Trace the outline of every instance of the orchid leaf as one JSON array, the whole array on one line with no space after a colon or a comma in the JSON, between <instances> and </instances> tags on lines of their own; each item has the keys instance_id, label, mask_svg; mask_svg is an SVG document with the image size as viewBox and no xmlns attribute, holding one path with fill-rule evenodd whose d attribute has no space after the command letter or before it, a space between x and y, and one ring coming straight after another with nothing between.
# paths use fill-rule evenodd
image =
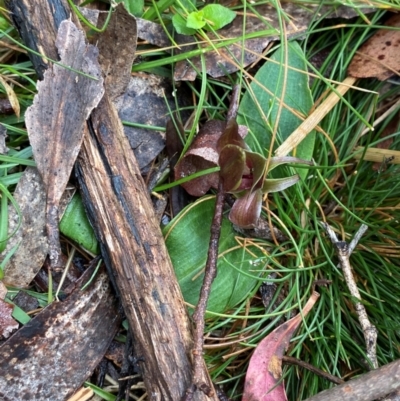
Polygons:
<instances>
[{"instance_id":1,"label":"orchid leaf","mask_svg":"<svg viewBox=\"0 0 400 401\"><path fill-rule=\"evenodd\" d=\"M185 301L191 305L196 305L203 280L212 220L215 206L215 198L210 196L201 198L196 202L188 206L167 225L163 231L167 248L179 282ZM260 248L247 244L240 247L235 238L237 234L233 229L231 223L224 216L222 224L219 248L218 273L212 285L211 294L207 307L209 311L217 313L225 312L244 300L257 284L257 271L261 271L267 260L266 256Z\"/></svg>"},{"instance_id":2,"label":"orchid leaf","mask_svg":"<svg viewBox=\"0 0 400 401\"><path fill-rule=\"evenodd\" d=\"M250 131L246 138L246 142L251 149L267 156L271 144L271 140L274 127L277 123L277 140L273 147L275 148L280 144L301 124L302 120L299 115L307 116L313 105L313 101L308 84L308 78L306 64L306 58L301 47L296 41L287 43L287 66L285 66L285 50L283 43L271 57L271 61L264 64L257 73L248 90L243 97L239 107L238 124L247 125ZM295 150L295 155L304 159L311 159L314 149L315 135L313 131L304 139ZM299 175L304 179L307 174L307 170L300 170ZM285 103L281 109L280 105L281 99ZM281 92L285 89L285 93Z\"/></svg>"},{"instance_id":3,"label":"orchid leaf","mask_svg":"<svg viewBox=\"0 0 400 401\"><path fill-rule=\"evenodd\" d=\"M312 166L313 162L301 159L296 157L285 156L283 157L272 157L270 160L268 167L268 173L277 167L281 165L290 163L293 164L304 164Z\"/></svg>"},{"instance_id":4,"label":"orchid leaf","mask_svg":"<svg viewBox=\"0 0 400 401\"><path fill-rule=\"evenodd\" d=\"M262 199L262 192L260 189L252 192L246 192L245 195L237 199L231 209L229 217L230 221L234 224L240 227L245 228L251 228L255 226L261 213Z\"/></svg>"},{"instance_id":5,"label":"orchid leaf","mask_svg":"<svg viewBox=\"0 0 400 401\"><path fill-rule=\"evenodd\" d=\"M282 191L298 182L300 178L299 175L294 175L294 176L282 178L274 179L266 179L263 185L262 190L263 193L270 193Z\"/></svg>"},{"instance_id":6,"label":"orchid leaf","mask_svg":"<svg viewBox=\"0 0 400 401\"><path fill-rule=\"evenodd\" d=\"M219 160L220 170L220 176L223 181L224 189L227 192L234 192L240 185L242 181L243 172L245 168L246 156L245 151L239 147L235 145L225 145L220 154Z\"/></svg>"}]
</instances>

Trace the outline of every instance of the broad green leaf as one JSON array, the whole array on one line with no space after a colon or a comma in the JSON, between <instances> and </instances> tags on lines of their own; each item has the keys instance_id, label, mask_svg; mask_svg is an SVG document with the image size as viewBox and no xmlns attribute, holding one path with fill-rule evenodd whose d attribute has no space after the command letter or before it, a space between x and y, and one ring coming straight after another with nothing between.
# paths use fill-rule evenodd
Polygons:
<instances>
[{"instance_id":1,"label":"broad green leaf","mask_svg":"<svg viewBox=\"0 0 400 401\"><path fill-rule=\"evenodd\" d=\"M265 63L255 76L251 86L251 91L246 92L239 106L238 124L248 125L250 133L246 138L246 142L253 151L259 152L264 155L268 154L273 129L278 117L279 102L282 97L285 105L306 116L314 104L309 87L304 53L297 42L293 41L287 44L288 64L286 82L284 86L284 50L282 46L271 56L271 61ZM277 141L274 145L274 149L278 146L301 124L302 120L287 108L283 106L278 123ZM302 159L310 160L314 151L315 132L308 134L296 149L295 156ZM298 173L303 179L307 174L307 170L299 169ZM283 97L282 90L285 85L285 92Z\"/></svg>"},{"instance_id":2,"label":"broad green leaf","mask_svg":"<svg viewBox=\"0 0 400 401\"><path fill-rule=\"evenodd\" d=\"M192 12L188 15L186 24L188 28L199 29L203 28L205 26L206 22L204 21L203 14L203 10L199 10L201 11Z\"/></svg>"},{"instance_id":3,"label":"broad green leaf","mask_svg":"<svg viewBox=\"0 0 400 401\"><path fill-rule=\"evenodd\" d=\"M196 31L195 29L189 28L186 25L186 20L179 14L175 14L172 19L172 22L174 27L177 32L178 33L184 35L193 35L197 32Z\"/></svg>"},{"instance_id":4,"label":"broad green leaf","mask_svg":"<svg viewBox=\"0 0 400 401\"><path fill-rule=\"evenodd\" d=\"M236 18L236 13L228 8L218 4L209 4L202 9L203 13L203 17L209 26L214 30L218 30L232 22Z\"/></svg>"},{"instance_id":5,"label":"broad green leaf","mask_svg":"<svg viewBox=\"0 0 400 401\"><path fill-rule=\"evenodd\" d=\"M76 193L67 207L59 226L61 232L67 237L73 240L94 254L99 254L99 247L93 229L88 220L82 201L81 196L77 193Z\"/></svg>"},{"instance_id":6,"label":"broad green leaf","mask_svg":"<svg viewBox=\"0 0 400 401\"><path fill-rule=\"evenodd\" d=\"M196 305L203 279L203 272L207 257L211 224L214 211L215 201L214 197L204 197L187 207L166 226L163 231L166 243L185 301L192 305ZM249 245L245 248L235 240L236 233L233 229L231 223L224 217L221 230L217 276L214 281L208 305L207 310L217 313L225 312L244 300L255 287L257 283L257 279L267 262L267 256L259 248Z\"/></svg>"}]
</instances>

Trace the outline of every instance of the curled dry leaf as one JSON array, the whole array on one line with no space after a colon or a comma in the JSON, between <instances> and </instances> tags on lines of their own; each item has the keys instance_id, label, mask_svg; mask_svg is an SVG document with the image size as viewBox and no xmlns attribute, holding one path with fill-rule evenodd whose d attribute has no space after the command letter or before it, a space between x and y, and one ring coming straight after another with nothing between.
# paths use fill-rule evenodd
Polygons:
<instances>
[{"instance_id":1,"label":"curled dry leaf","mask_svg":"<svg viewBox=\"0 0 400 401\"><path fill-rule=\"evenodd\" d=\"M100 67L97 60L98 50L94 46L85 44L84 34L70 20L65 20L60 25L56 42L62 64L91 76L89 77L56 64L45 72L43 81L38 83L38 93L35 97L33 104L26 112L25 119L29 137L37 166L46 188L47 202L46 210L47 232L49 243L49 252L52 263L56 267L60 251L58 224L59 213L58 209L59 201L65 188L80 148L83 138L83 127L93 108L97 106L103 95L104 91Z\"/></svg>"},{"instance_id":2,"label":"curled dry leaf","mask_svg":"<svg viewBox=\"0 0 400 401\"><path fill-rule=\"evenodd\" d=\"M245 382L245 387L242 401L287 401L283 380L281 380L282 370L282 357L288 346L291 338L301 322L303 317L307 315L319 297L318 292L313 293L302 310L302 313L297 315L277 328L259 343L251 358L247 372Z\"/></svg>"},{"instance_id":3,"label":"curled dry leaf","mask_svg":"<svg viewBox=\"0 0 400 401\"><path fill-rule=\"evenodd\" d=\"M224 132L227 125L225 121L210 120L203 126L194 140L189 149L181 160L177 164L175 168L175 179L177 180L188 176L200 171L218 166L219 154L217 147L218 140ZM211 188L218 188L219 172L199 177L182 184L184 188L190 195L199 197L205 194ZM247 127L239 126L238 131L239 135L243 138L247 135Z\"/></svg>"},{"instance_id":4,"label":"curled dry leaf","mask_svg":"<svg viewBox=\"0 0 400 401\"><path fill-rule=\"evenodd\" d=\"M400 29L400 14L396 14L388 20L385 24L388 29L380 29L366 42L360 47L357 53L354 57L348 69L348 74L353 77L362 78L375 77L382 81L386 79L400 71ZM390 27L396 28L398 29L390 29Z\"/></svg>"}]
</instances>

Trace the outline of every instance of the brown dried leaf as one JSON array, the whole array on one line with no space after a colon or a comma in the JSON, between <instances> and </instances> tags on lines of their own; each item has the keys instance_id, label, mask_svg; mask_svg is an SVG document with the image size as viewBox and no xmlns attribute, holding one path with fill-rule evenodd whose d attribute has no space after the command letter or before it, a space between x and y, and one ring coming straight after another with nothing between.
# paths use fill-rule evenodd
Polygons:
<instances>
[{"instance_id":1,"label":"brown dried leaf","mask_svg":"<svg viewBox=\"0 0 400 401\"><path fill-rule=\"evenodd\" d=\"M8 303L1 299L0 300L0 338L8 338L11 334L14 331L18 329L19 325L12 317L13 307L12 305Z\"/></svg>"},{"instance_id":2,"label":"brown dried leaf","mask_svg":"<svg viewBox=\"0 0 400 401\"><path fill-rule=\"evenodd\" d=\"M131 69L135 55L137 43L137 31L135 18L128 13L122 3L115 8L106 30L95 37L99 51L99 62L102 68L105 79L104 83L108 94L111 100L123 94L129 83L131 75ZM107 17L107 13L101 13L99 16L98 26L103 26Z\"/></svg>"},{"instance_id":3,"label":"brown dried leaf","mask_svg":"<svg viewBox=\"0 0 400 401\"><path fill-rule=\"evenodd\" d=\"M83 126L93 108L97 106L104 93L103 82L97 58L98 51L94 46L85 44L84 35L71 21L65 20L60 25L56 42L60 55L61 63L91 76L92 79L65 68L59 65L55 65L44 73L44 80L38 83L38 93L35 97L33 104L26 112L25 119L34 157L46 188L47 202L46 216L50 258L53 264L57 265L60 252L58 225L58 204L67 183L74 163L79 152L83 137Z\"/></svg>"},{"instance_id":4,"label":"brown dried leaf","mask_svg":"<svg viewBox=\"0 0 400 401\"><path fill-rule=\"evenodd\" d=\"M219 154L217 147L218 140L225 130L227 123L223 121L211 120L206 122L197 135L188 150L175 167L175 180L188 176L200 171L218 166ZM191 180L181 185L190 195L199 197L205 194L211 188L218 188L219 173L212 173ZM237 131L243 139L247 134L247 127L240 125Z\"/></svg>"},{"instance_id":5,"label":"brown dried leaf","mask_svg":"<svg viewBox=\"0 0 400 401\"><path fill-rule=\"evenodd\" d=\"M354 57L348 69L348 74L353 77L362 78L374 77L382 81L387 79L393 75L400 71L400 30L383 29L379 29L371 38L360 47L357 53ZM400 14L396 14L385 23L386 27L400 27Z\"/></svg>"},{"instance_id":6,"label":"brown dried leaf","mask_svg":"<svg viewBox=\"0 0 400 401\"><path fill-rule=\"evenodd\" d=\"M19 217L17 211L10 205L9 208L9 235L13 234L17 226L21 217L22 221L19 230L10 238L5 249L0 255L3 259L18 243L19 245L18 249L10 259L4 269L4 277L3 281L7 284L19 288L26 288L31 282L41 268L48 252L48 245L45 228L46 222L45 218L46 200L46 195L42 180L36 168L28 167L20 179L14 193L14 197L19 206L21 213Z\"/></svg>"},{"instance_id":7,"label":"brown dried leaf","mask_svg":"<svg viewBox=\"0 0 400 401\"><path fill-rule=\"evenodd\" d=\"M90 375L102 358L117 330L120 322L116 300L112 294L108 277L104 270L99 272L91 285L82 292L81 287L87 282L93 273L93 269L88 269L79 281L73 293L63 302L54 302L22 328L0 347L2 358L0 366L0 398L5 401L24 400L42 400L63 401L74 393Z\"/></svg>"},{"instance_id":8,"label":"brown dried leaf","mask_svg":"<svg viewBox=\"0 0 400 401\"><path fill-rule=\"evenodd\" d=\"M210 120L204 124L188 150L184 156L177 164L175 168L175 179L177 180L203 170L218 166L219 155L217 151L217 143L219 139L224 131L226 126L226 121ZM219 173L214 173L199 177L182 184L182 187L191 195L200 197L206 193L211 188L217 188L219 179Z\"/></svg>"},{"instance_id":9,"label":"brown dried leaf","mask_svg":"<svg viewBox=\"0 0 400 401\"><path fill-rule=\"evenodd\" d=\"M170 107L172 110L176 107L172 95L173 89L169 80L152 74L142 74L138 76L131 77L128 87L125 93L114 101L120 119L124 121L146 125L162 127L166 125L167 117L169 110L164 99L167 99ZM146 173L151 163L154 159L164 148L164 133L148 129L125 125L124 130L142 173Z\"/></svg>"}]
</instances>

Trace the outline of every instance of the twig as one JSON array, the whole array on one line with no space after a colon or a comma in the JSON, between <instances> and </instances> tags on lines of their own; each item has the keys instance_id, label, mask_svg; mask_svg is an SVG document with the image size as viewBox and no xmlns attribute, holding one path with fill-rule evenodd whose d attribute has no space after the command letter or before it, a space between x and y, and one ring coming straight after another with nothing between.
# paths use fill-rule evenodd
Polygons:
<instances>
[{"instance_id":1,"label":"twig","mask_svg":"<svg viewBox=\"0 0 400 401\"><path fill-rule=\"evenodd\" d=\"M378 368L378 364L376 354L377 330L370 322L364 306L361 302L361 298L358 288L353 276L349 259L351 252L355 247L357 243L367 228L365 225L362 225L351 242L350 245L343 241L339 241L331 227L327 223L322 223L332 243L336 248L341 268L342 268L343 274L351 295L360 301L360 302L355 302L355 308L363 333L366 345L367 356L371 363L374 369Z\"/></svg>"},{"instance_id":2,"label":"twig","mask_svg":"<svg viewBox=\"0 0 400 401\"><path fill-rule=\"evenodd\" d=\"M322 392L310 398L304 401L340 401L344 400L359 401L370 401L378 399L396 390L400 389L400 360L396 360L396 361L367 373L355 379L347 381L343 384Z\"/></svg>"},{"instance_id":3,"label":"twig","mask_svg":"<svg viewBox=\"0 0 400 401\"><path fill-rule=\"evenodd\" d=\"M205 315L207 303L211 289L212 283L217 273L218 249L223 211L223 207L225 195L222 180L220 180L216 199L214 215L211 230L211 234L206 265L205 269L205 273L198 303L193 316L193 320L195 324L194 341L193 353L194 357L193 364L192 384L187 391L183 400L188 401L192 400L195 391L199 389L209 396L213 396L214 390L208 387L202 380L203 354L203 350L205 322Z\"/></svg>"},{"instance_id":4,"label":"twig","mask_svg":"<svg viewBox=\"0 0 400 401\"><path fill-rule=\"evenodd\" d=\"M335 376L323 371L312 365L297 358L292 357L288 356L283 356L282 359L283 363L286 364L296 365L308 370L319 376L324 378L336 384L341 384L345 382L344 380L339 378L340 377Z\"/></svg>"}]
</instances>

